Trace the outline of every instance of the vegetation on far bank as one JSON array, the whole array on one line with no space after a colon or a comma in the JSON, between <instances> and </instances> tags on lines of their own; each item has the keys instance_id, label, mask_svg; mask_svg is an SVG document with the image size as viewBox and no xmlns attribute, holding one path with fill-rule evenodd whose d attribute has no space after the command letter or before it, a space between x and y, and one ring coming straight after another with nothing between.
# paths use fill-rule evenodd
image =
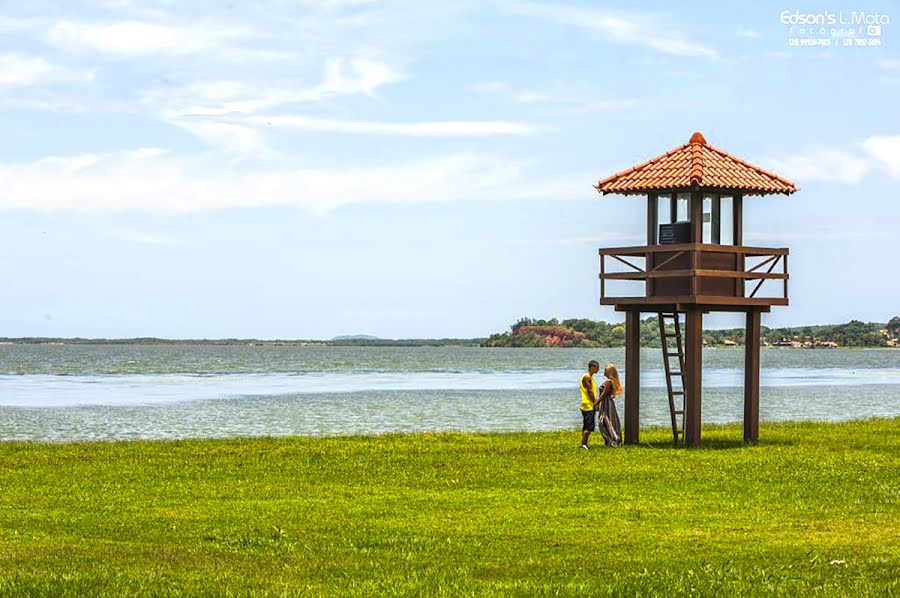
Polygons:
<instances>
[{"instance_id":1,"label":"vegetation on far bank","mask_svg":"<svg viewBox=\"0 0 900 598\"><path fill-rule=\"evenodd\" d=\"M585 319L549 320L522 318L511 326L509 331L492 335L481 344L486 347L620 347L624 345L625 323L610 323ZM842 324L779 328L762 327L762 342L771 345L819 347L890 347L900 345L900 317L895 317L886 323L865 323L855 320ZM743 328L704 330L704 343L709 346L743 345L745 332ZM660 339L657 316L651 316L641 321L640 332L642 346L660 347Z\"/></svg>"},{"instance_id":2,"label":"vegetation on far bank","mask_svg":"<svg viewBox=\"0 0 900 598\"><path fill-rule=\"evenodd\" d=\"M403 347L624 347L624 323L610 323L586 319L542 319L522 318L511 326L509 331L484 338L386 339L362 335L339 337L330 340L274 339L168 339L149 337L122 339L92 338L62 338L40 337L0 338L0 344L87 345L189 345L212 346L282 346ZM880 347L900 346L900 317L895 317L886 323L866 323L856 320L843 324L776 328L762 327L762 339L765 344L781 344L789 346ZM743 345L744 328L704 330L704 343L710 346ZM643 346L658 347L660 343L657 316L651 316L641 321L641 341Z\"/></svg>"},{"instance_id":3,"label":"vegetation on far bank","mask_svg":"<svg viewBox=\"0 0 900 598\"><path fill-rule=\"evenodd\" d=\"M578 451L576 430L546 433L389 435L377 437L281 438L68 444L0 443L0 595L216 595L330 595L753 596L887 596L900 594L900 419L827 424L798 423L763 424L759 446L743 446L740 426L705 426L703 449L673 449L668 429L644 430L642 447Z\"/></svg>"}]
</instances>

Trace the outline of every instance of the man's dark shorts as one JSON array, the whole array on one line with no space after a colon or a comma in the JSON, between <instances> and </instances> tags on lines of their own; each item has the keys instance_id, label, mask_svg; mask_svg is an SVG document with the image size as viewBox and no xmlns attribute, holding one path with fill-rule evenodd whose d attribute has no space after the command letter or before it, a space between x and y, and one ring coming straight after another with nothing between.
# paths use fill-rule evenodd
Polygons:
<instances>
[{"instance_id":1,"label":"man's dark shorts","mask_svg":"<svg viewBox=\"0 0 900 598\"><path fill-rule=\"evenodd\" d=\"M593 432L596 428L596 412L592 410L588 411L582 411L581 412L583 416L583 424L582 431L589 431Z\"/></svg>"}]
</instances>

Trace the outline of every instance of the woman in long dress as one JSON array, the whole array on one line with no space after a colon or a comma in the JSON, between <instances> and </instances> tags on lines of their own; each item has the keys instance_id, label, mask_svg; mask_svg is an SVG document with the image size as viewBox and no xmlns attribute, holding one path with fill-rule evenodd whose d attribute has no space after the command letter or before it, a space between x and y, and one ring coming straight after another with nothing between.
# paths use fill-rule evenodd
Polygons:
<instances>
[{"instance_id":1,"label":"woman in long dress","mask_svg":"<svg viewBox=\"0 0 900 598\"><path fill-rule=\"evenodd\" d=\"M614 401L614 397L621 394L622 390L617 369L613 364L608 364L603 371L606 379L599 390L599 409L598 426L606 446L622 446L621 426Z\"/></svg>"}]
</instances>

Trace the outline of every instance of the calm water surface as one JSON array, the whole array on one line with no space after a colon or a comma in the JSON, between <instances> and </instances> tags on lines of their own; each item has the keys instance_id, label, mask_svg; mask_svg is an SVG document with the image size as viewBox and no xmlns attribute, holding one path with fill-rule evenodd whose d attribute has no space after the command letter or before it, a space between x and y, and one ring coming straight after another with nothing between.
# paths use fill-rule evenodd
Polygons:
<instances>
[{"instance_id":1,"label":"calm water surface","mask_svg":"<svg viewBox=\"0 0 900 598\"><path fill-rule=\"evenodd\" d=\"M623 349L523 349L109 345L0 345L0 440L87 440L144 438L224 437L241 435L345 434L448 430L482 431L545 430L577 427L577 383L588 359L623 364ZM900 415L900 351L888 350L762 350L761 416L762 420L836 420ZM704 422L728 422L741 420L743 352L739 349L704 351ZM642 425L667 424L668 414L659 348L642 351Z\"/></svg>"}]
</instances>

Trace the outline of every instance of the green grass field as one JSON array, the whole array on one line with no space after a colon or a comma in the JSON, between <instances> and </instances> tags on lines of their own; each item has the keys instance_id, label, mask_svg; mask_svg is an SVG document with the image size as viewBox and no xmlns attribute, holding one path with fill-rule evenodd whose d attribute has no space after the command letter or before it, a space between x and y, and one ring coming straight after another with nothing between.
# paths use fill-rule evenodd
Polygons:
<instances>
[{"instance_id":1,"label":"green grass field","mask_svg":"<svg viewBox=\"0 0 900 598\"><path fill-rule=\"evenodd\" d=\"M62 444L0 443L0 595L298 595L573 595L586 596L747 595L900 595L900 419L834 424L805 423L763 424L759 446L742 446L739 426L705 427L702 450L672 449L667 430L644 431L642 447L578 451L578 432L494 434L393 435L376 437L294 438Z\"/></svg>"}]
</instances>

